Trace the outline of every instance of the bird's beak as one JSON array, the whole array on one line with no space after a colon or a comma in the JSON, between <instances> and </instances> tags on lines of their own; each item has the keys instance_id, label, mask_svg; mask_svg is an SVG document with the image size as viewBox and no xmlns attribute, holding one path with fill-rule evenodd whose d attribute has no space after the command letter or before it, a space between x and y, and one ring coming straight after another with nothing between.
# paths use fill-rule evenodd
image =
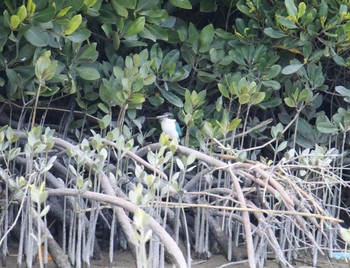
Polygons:
<instances>
[{"instance_id":1,"label":"bird's beak","mask_svg":"<svg viewBox=\"0 0 350 268\"><path fill-rule=\"evenodd\" d=\"M156 116L157 119L161 119L167 117L163 115L159 115L161 116Z\"/></svg>"},{"instance_id":2,"label":"bird's beak","mask_svg":"<svg viewBox=\"0 0 350 268\"><path fill-rule=\"evenodd\" d=\"M158 115L157 117L146 117L147 120L155 120L159 119ZM161 116L160 115L160 117L161 117Z\"/></svg>"}]
</instances>

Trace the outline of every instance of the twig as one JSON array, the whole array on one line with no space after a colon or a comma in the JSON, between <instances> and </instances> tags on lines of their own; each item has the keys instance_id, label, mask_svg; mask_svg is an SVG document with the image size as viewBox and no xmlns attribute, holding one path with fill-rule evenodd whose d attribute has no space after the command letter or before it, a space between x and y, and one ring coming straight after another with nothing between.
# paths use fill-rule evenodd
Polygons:
<instances>
[{"instance_id":1,"label":"twig","mask_svg":"<svg viewBox=\"0 0 350 268\"><path fill-rule=\"evenodd\" d=\"M291 206L294 206L294 203L292 199L289 195L285 190L281 184L277 182L275 178L272 176L270 172L267 172L261 168L258 164L242 163L234 163L233 166L238 170L244 169L251 170L255 171L256 172L265 178L269 183L272 186L277 190L283 199L285 203Z\"/></svg>"},{"instance_id":2,"label":"twig","mask_svg":"<svg viewBox=\"0 0 350 268\"><path fill-rule=\"evenodd\" d=\"M249 261L247 260L244 260L240 261L231 262L215 267L218 268L224 268L229 266L231 267L233 265L239 264L243 264Z\"/></svg>"},{"instance_id":3,"label":"twig","mask_svg":"<svg viewBox=\"0 0 350 268\"><path fill-rule=\"evenodd\" d=\"M157 174L161 177L166 180L168 180L168 178L166 174L155 167L151 165L146 161L133 152L129 150L126 150L126 154L137 162L138 162L142 165L151 170ZM118 148L117 147L115 143L104 138L102 138L102 141L106 144L114 148Z\"/></svg>"},{"instance_id":4,"label":"twig","mask_svg":"<svg viewBox=\"0 0 350 268\"><path fill-rule=\"evenodd\" d=\"M263 213L279 215L283 215L300 216L310 218L315 218L322 219L328 221L341 223L344 221L330 216L326 216L318 214L301 212L285 210L280 210L258 209L251 208L233 207L223 206L204 204L188 203L184 203L180 204L176 202L171 202L153 201L152 203L162 206L166 206L173 208L203 208L220 210L235 211L259 212Z\"/></svg>"},{"instance_id":5,"label":"twig","mask_svg":"<svg viewBox=\"0 0 350 268\"><path fill-rule=\"evenodd\" d=\"M270 118L270 119L264 121L243 132L236 134L235 133L235 138L239 138L243 137L252 132L256 130L266 126L273 122L273 119ZM227 138L220 140L220 143L227 141L231 139L231 137L230 137L228 138ZM211 145L216 144L212 140ZM217 141L215 138L214 141Z\"/></svg>"}]
</instances>

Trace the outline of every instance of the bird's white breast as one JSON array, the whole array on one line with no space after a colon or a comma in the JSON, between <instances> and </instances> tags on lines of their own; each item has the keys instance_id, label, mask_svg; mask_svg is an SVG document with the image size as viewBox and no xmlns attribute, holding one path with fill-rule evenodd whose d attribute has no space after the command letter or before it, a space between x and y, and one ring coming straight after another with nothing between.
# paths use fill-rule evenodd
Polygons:
<instances>
[{"instance_id":1,"label":"bird's white breast","mask_svg":"<svg viewBox=\"0 0 350 268\"><path fill-rule=\"evenodd\" d=\"M161 120L161 127L163 132L167 134L168 134L171 139L177 138L178 140L179 136L179 135L176 129L176 123L175 125L176 120L167 118L165 118Z\"/></svg>"}]
</instances>

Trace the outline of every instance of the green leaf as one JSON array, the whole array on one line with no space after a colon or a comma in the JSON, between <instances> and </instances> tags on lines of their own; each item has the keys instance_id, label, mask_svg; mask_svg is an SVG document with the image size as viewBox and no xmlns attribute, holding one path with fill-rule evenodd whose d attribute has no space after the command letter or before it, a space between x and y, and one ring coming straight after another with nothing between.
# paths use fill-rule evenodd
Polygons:
<instances>
[{"instance_id":1,"label":"green leaf","mask_svg":"<svg viewBox=\"0 0 350 268\"><path fill-rule=\"evenodd\" d=\"M320 17L324 17L326 18L328 14L328 6L326 1L324 0L322 0L321 3L319 13Z\"/></svg>"},{"instance_id":2,"label":"green leaf","mask_svg":"<svg viewBox=\"0 0 350 268\"><path fill-rule=\"evenodd\" d=\"M285 101L286 105L292 108L295 108L296 106L296 105L293 99L289 97L285 97L287 98L284 98L284 103Z\"/></svg>"},{"instance_id":3,"label":"green leaf","mask_svg":"<svg viewBox=\"0 0 350 268\"><path fill-rule=\"evenodd\" d=\"M272 38L277 39L283 38L287 36L283 31L271 28L272 27L269 27L264 29L264 33L268 36Z\"/></svg>"},{"instance_id":4,"label":"green leaf","mask_svg":"<svg viewBox=\"0 0 350 268\"><path fill-rule=\"evenodd\" d=\"M297 135L297 140L299 137L301 143L309 143L313 141L315 137L315 133L314 126L312 125L306 120L302 118L299 118L297 126L297 132L301 135Z\"/></svg>"},{"instance_id":5,"label":"green leaf","mask_svg":"<svg viewBox=\"0 0 350 268\"><path fill-rule=\"evenodd\" d=\"M282 67L281 66L276 64L276 65L271 66L271 67L266 74L267 79L269 79L269 80L274 78L278 76L280 73L282 69Z\"/></svg>"},{"instance_id":6,"label":"green leaf","mask_svg":"<svg viewBox=\"0 0 350 268\"><path fill-rule=\"evenodd\" d=\"M202 71L199 71L197 74L198 79L206 83L212 82L216 80L217 75L215 74L210 73Z\"/></svg>"},{"instance_id":7,"label":"green leaf","mask_svg":"<svg viewBox=\"0 0 350 268\"><path fill-rule=\"evenodd\" d=\"M90 80L88 81L96 80L100 78L100 74L95 68L91 67L77 67L76 69L78 76L84 79L85 80Z\"/></svg>"},{"instance_id":8,"label":"green leaf","mask_svg":"<svg viewBox=\"0 0 350 268\"><path fill-rule=\"evenodd\" d=\"M141 32L144 29L145 25L145 17L143 16L141 16L136 19L126 28L125 35L134 35Z\"/></svg>"},{"instance_id":9,"label":"green leaf","mask_svg":"<svg viewBox=\"0 0 350 268\"><path fill-rule=\"evenodd\" d=\"M27 8L28 16L31 17L34 13L36 8L36 4L35 3L34 4L32 0L28 0L27 3Z\"/></svg>"},{"instance_id":10,"label":"green leaf","mask_svg":"<svg viewBox=\"0 0 350 268\"><path fill-rule=\"evenodd\" d=\"M138 1L134 0L118 0L118 3L126 8L131 9L135 9L136 7L136 2Z\"/></svg>"},{"instance_id":11,"label":"green leaf","mask_svg":"<svg viewBox=\"0 0 350 268\"><path fill-rule=\"evenodd\" d=\"M156 80L156 76L152 74L150 74L146 76L143 80L143 84L146 86L153 84Z\"/></svg>"},{"instance_id":12,"label":"green leaf","mask_svg":"<svg viewBox=\"0 0 350 268\"><path fill-rule=\"evenodd\" d=\"M99 93L101 100L105 102L108 106L114 105L116 103L113 103L115 99L115 93L112 87L109 86L107 82L106 84L108 85L103 84L100 86ZM107 108L107 112L109 112L108 110ZM101 110L101 107L100 108Z\"/></svg>"},{"instance_id":13,"label":"green leaf","mask_svg":"<svg viewBox=\"0 0 350 268\"><path fill-rule=\"evenodd\" d=\"M141 33L140 31L140 36L144 38L149 39L155 42L159 39L162 40L168 41L168 31L165 29L157 25L146 24L145 27Z\"/></svg>"},{"instance_id":14,"label":"green leaf","mask_svg":"<svg viewBox=\"0 0 350 268\"><path fill-rule=\"evenodd\" d=\"M241 11L241 12L249 17L254 17L253 13L249 7L242 2L238 1L236 5L239 11ZM250 3L252 3L251 1ZM254 8L255 10L255 7Z\"/></svg>"},{"instance_id":15,"label":"green leaf","mask_svg":"<svg viewBox=\"0 0 350 268\"><path fill-rule=\"evenodd\" d=\"M312 98L312 91L310 89L306 89L306 88L302 90L299 94L298 98L298 102L301 102L306 101Z\"/></svg>"},{"instance_id":16,"label":"green leaf","mask_svg":"<svg viewBox=\"0 0 350 268\"><path fill-rule=\"evenodd\" d=\"M123 41L125 47L129 48L138 47L147 46L148 44L144 42L138 40L132 39L128 40Z\"/></svg>"},{"instance_id":17,"label":"green leaf","mask_svg":"<svg viewBox=\"0 0 350 268\"><path fill-rule=\"evenodd\" d=\"M153 106L158 107L164 103L164 99L160 96L151 96L153 97L149 97L148 100Z\"/></svg>"},{"instance_id":18,"label":"green leaf","mask_svg":"<svg viewBox=\"0 0 350 268\"><path fill-rule=\"evenodd\" d=\"M202 130L205 134L206 135L211 138L214 137L214 130L210 122L206 121L204 121L202 128Z\"/></svg>"},{"instance_id":19,"label":"green leaf","mask_svg":"<svg viewBox=\"0 0 350 268\"><path fill-rule=\"evenodd\" d=\"M185 169L185 167L182 161L180 160L182 159L176 158L176 162L178 167L179 167L180 170L184 171Z\"/></svg>"},{"instance_id":20,"label":"green leaf","mask_svg":"<svg viewBox=\"0 0 350 268\"><path fill-rule=\"evenodd\" d=\"M303 64L292 64L287 66L282 69L282 74L287 75L293 74L294 73L300 70L303 66Z\"/></svg>"},{"instance_id":21,"label":"green leaf","mask_svg":"<svg viewBox=\"0 0 350 268\"><path fill-rule=\"evenodd\" d=\"M108 127L110 125L111 119L111 115L108 114L106 115L101 119L100 119L98 123L100 128L100 129L104 129Z\"/></svg>"},{"instance_id":22,"label":"green leaf","mask_svg":"<svg viewBox=\"0 0 350 268\"><path fill-rule=\"evenodd\" d=\"M271 136L274 138L278 138L278 139L282 137L283 137L283 125L280 123L279 122L276 126L272 126L271 129Z\"/></svg>"},{"instance_id":23,"label":"green leaf","mask_svg":"<svg viewBox=\"0 0 350 268\"><path fill-rule=\"evenodd\" d=\"M209 54L210 52L210 59L213 63L217 63L222 60L225 55L225 53L224 49L219 49L211 48Z\"/></svg>"},{"instance_id":24,"label":"green leaf","mask_svg":"<svg viewBox=\"0 0 350 268\"><path fill-rule=\"evenodd\" d=\"M294 17L298 16L297 15L297 8L294 2L294 0L285 0L285 4L287 11L288 15Z\"/></svg>"},{"instance_id":25,"label":"green leaf","mask_svg":"<svg viewBox=\"0 0 350 268\"><path fill-rule=\"evenodd\" d=\"M97 0L84 0L84 5L89 8L91 8L96 4Z\"/></svg>"},{"instance_id":26,"label":"green leaf","mask_svg":"<svg viewBox=\"0 0 350 268\"><path fill-rule=\"evenodd\" d=\"M229 129L227 130L231 131L234 131L240 124L242 120L243 119L238 118L234 118L236 119L233 119L231 123L229 125Z\"/></svg>"},{"instance_id":27,"label":"green leaf","mask_svg":"<svg viewBox=\"0 0 350 268\"><path fill-rule=\"evenodd\" d=\"M276 97L272 97L267 100L259 104L259 106L265 109L277 107L277 106L281 105L282 101L281 98Z\"/></svg>"},{"instance_id":28,"label":"green leaf","mask_svg":"<svg viewBox=\"0 0 350 268\"><path fill-rule=\"evenodd\" d=\"M40 193L38 189L33 186L35 185L31 185L30 190L31 188L31 197L32 201L38 204L39 206L40 204Z\"/></svg>"},{"instance_id":29,"label":"green leaf","mask_svg":"<svg viewBox=\"0 0 350 268\"><path fill-rule=\"evenodd\" d=\"M254 94L251 98L251 103L252 105L256 105L260 103L265 99L266 93L264 92L258 92Z\"/></svg>"},{"instance_id":30,"label":"green leaf","mask_svg":"<svg viewBox=\"0 0 350 268\"><path fill-rule=\"evenodd\" d=\"M55 16L56 10L53 6L49 6L49 7L36 13L33 18L34 20L38 22L42 22L42 23L51 21L54 16Z\"/></svg>"},{"instance_id":31,"label":"green leaf","mask_svg":"<svg viewBox=\"0 0 350 268\"><path fill-rule=\"evenodd\" d=\"M188 165L188 166L193 164L196 159L196 154L192 153L189 155L188 156L186 160L186 165Z\"/></svg>"},{"instance_id":32,"label":"green leaf","mask_svg":"<svg viewBox=\"0 0 350 268\"><path fill-rule=\"evenodd\" d=\"M68 6L62 9L57 13L56 18L60 18L66 15L68 12L72 7L73 6Z\"/></svg>"},{"instance_id":33,"label":"green leaf","mask_svg":"<svg viewBox=\"0 0 350 268\"><path fill-rule=\"evenodd\" d=\"M274 90L279 90L281 88L281 84L277 81L271 80L267 80L269 81L262 81L262 84L267 88L272 88Z\"/></svg>"},{"instance_id":34,"label":"green leaf","mask_svg":"<svg viewBox=\"0 0 350 268\"><path fill-rule=\"evenodd\" d=\"M40 27L31 27L26 31L24 35L28 42L37 47L43 47L47 45L48 45L49 39L47 32L46 32Z\"/></svg>"},{"instance_id":35,"label":"green leaf","mask_svg":"<svg viewBox=\"0 0 350 268\"><path fill-rule=\"evenodd\" d=\"M80 29L76 31L72 34L67 36L66 38L70 40L74 43L80 43L86 40L90 37L91 33L88 29L84 28L85 29Z\"/></svg>"},{"instance_id":36,"label":"green leaf","mask_svg":"<svg viewBox=\"0 0 350 268\"><path fill-rule=\"evenodd\" d=\"M119 0L111 0L112 5L114 9L117 13L119 15L122 17L127 18L128 16L128 11L124 6L119 4Z\"/></svg>"},{"instance_id":37,"label":"green leaf","mask_svg":"<svg viewBox=\"0 0 350 268\"><path fill-rule=\"evenodd\" d=\"M109 110L107 106L103 103L98 103L98 108L104 112L104 113L108 114L109 112Z\"/></svg>"},{"instance_id":38,"label":"green leaf","mask_svg":"<svg viewBox=\"0 0 350 268\"><path fill-rule=\"evenodd\" d=\"M226 66L232 63L234 59L233 55L226 55L226 56L222 58L222 59L219 63L219 65L224 66Z\"/></svg>"},{"instance_id":39,"label":"green leaf","mask_svg":"<svg viewBox=\"0 0 350 268\"><path fill-rule=\"evenodd\" d=\"M215 31L216 36L225 40L229 40L234 39L234 35L231 33L219 28L216 28Z\"/></svg>"},{"instance_id":40,"label":"green leaf","mask_svg":"<svg viewBox=\"0 0 350 268\"><path fill-rule=\"evenodd\" d=\"M336 86L335 89L338 93L345 97L350 97L350 90L342 86Z\"/></svg>"},{"instance_id":41,"label":"green leaf","mask_svg":"<svg viewBox=\"0 0 350 268\"><path fill-rule=\"evenodd\" d=\"M166 54L161 65L161 69L163 72L167 72L172 74L173 73L177 63L179 59L180 54L178 50L175 49Z\"/></svg>"},{"instance_id":42,"label":"green leaf","mask_svg":"<svg viewBox=\"0 0 350 268\"><path fill-rule=\"evenodd\" d=\"M298 29L298 27L291 19L281 16L278 18L278 22L281 24L285 27L289 29Z\"/></svg>"},{"instance_id":43,"label":"green leaf","mask_svg":"<svg viewBox=\"0 0 350 268\"><path fill-rule=\"evenodd\" d=\"M12 83L19 84L21 82L21 78L19 74L15 71L13 69L7 68L6 69L6 73L7 77Z\"/></svg>"},{"instance_id":44,"label":"green leaf","mask_svg":"<svg viewBox=\"0 0 350 268\"><path fill-rule=\"evenodd\" d=\"M333 123L329 122L321 122L317 124L316 127L319 132L326 134L332 134L338 132L338 129Z\"/></svg>"},{"instance_id":45,"label":"green leaf","mask_svg":"<svg viewBox=\"0 0 350 268\"><path fill-rule=\"evenodd\" d=\"M139 0L137 4L136 10L134 11L138 12L146 10L149 10L153 8L158 4L159 0ZM128 0L124 0L126 1Z\"/></svg>"},{"instance_id":46,"label":"green leaf","mask_svg":"<svg viewBox=\"0 0 350 268\"><path fill-rule=\"evenodd\" d=\"M192 9L192 5L190 1L188 0L170 0L170 3L175 6L180 8L187 9Z\"/></svg>"},{"instance_id":47,"label":"green leaf","mask_svg":"<svg viewBox=\"0 0 350 268\"><path fill-rule=\"evenodd\" d=\"M306 9L306 4L304 2L300 2L298 6L298 18L302 17L305 13Z\"/></svg>"},{"instance_id":48,"label":"green leaf","mask_svg":"<svg viewBox=\"0 0 350 268\"><path fill-rule=\"evenodd\" d=\"M239 102L241 105L246 104L250 102L250 95L248 94L243 94L239 95Z\"/></svg>"},{"instance_id":49,"label":"green leaf","mask_svg":"<svg viewBox=\"0 0 350 268\"><path fill-rule=\"evenodd\" d=\"M196 51L197 51L197 48L198 44L197 44L199 36L199 32L196 27L193 23L190 23L188 29L188 33L187 42L191 45L193 50Z\"/></svg>"},{"instance_id":50,"label":"green leaf","mask_svg":"<svg viewBox=\"0 0 350 268\"><path fill-rule=\"evenodd\" d=\"M195 51L191 47L187 45L183 45L181 48L181 52L183 60L191 66L195 66L194 65L196 61L196 55Z\"/></svg>"},{"instance_id":51,"label":"green leaf","mask_svg":"<svg viewBox=\"0 0 350 268\"><path fill-rule=\"evenodd\" d=\"M78 59L87 61L92 62L96 61L97 57L98 57L98 53L96 49L97 45L96 43L92 43L88 45L87 45L81 49L81 52Z\"/></svg>"},{"instance_id":52,"label":"green leaf","mask_svg":"<svg viewBox=\"0 0 350 268\"><path fill-rule=\"evenodd\" d=\"M181 108L183 107L183 103L181 99L173 93L172 92L161 89L160 91L163 96L167 101L173 105L177 106L177 107Z\"/></svg>"},{"instance_id":53,"label":"green leaf","mask_svg":"<svg viewBox=\"0 0 350 268\"><path fill-rule=\"evenodd\" d=\"M142 104L145 100L145 98L143 94L141 93L135 93L131 94L131 95L129 99L130 103L135 104Z\"/></svg>"},{"instance_id":54,"label":"green leaf","mask_svg":"<svg viewBox=\"0 0 350 268\"><path fill-rule=\"evenodd\" d=\"M218 87L220 92L225 98L229 98L229 93L227 87L220 83L219 82Z\"/></svg>"},{"instance_id":55,"label":"green leaf","mask_svg":"<svg viewBox=\"0 0 350 268\"><path fill-rule=\"evenodd\" d=\"M71 94L72 94L76 93L77 89L77 86L75 82L71 77L69 74L69 79L67 87L69 89L68 93Z\"/></svg>"},{"instance_id":56,"label":"green leaf","mask_svg":"<svg viewBox=\"0 0 350 268\"><path fill-rule=\"evenodd\" d=\"M79 27L82 22L82 18L81 14L79 14L74 16L73 16L71 20L69 22L67 27L65 31L65 35L70 35L74 33Z\"/></svg>"},{"instance_id":57,"label":"green leaf","mask_svg":"<svg viewBox=\"0 0 350 268\"><path fill-rule=\"evenodd\" d=\"M303 54L305 58L309 58L313 51L313 44L309 41L310 42L305 42L303 48Z\"/></svg>"},{"instance_id":58,"label":"green leaf","mask_svg":"<svg viewBox=\"0 0 350 268\"><path fill-rule=\"evenodd\" d=\"M287 141L283 141L277 148L276 152L281 152L282 151L287 147L288 143Z\"/></svg>"},{"instance_id":59,"label":"green leaf","mask_svg":"<svg viewBox=\"0 0 350 268\"><path fill-rule=\"evenodd\" d=\"M27 10L25 6L26 5L23 5L19 7L17 12L17 16L19 17L21 22L23 22L23 21L27 16Z\"/></svg>"},{"instance_id":60,"label":"green leaf","mask_svg":"<svg viewBox=\"0 0 350 268\"><path fill-rule=\"evenodd\" d=\"M78 11L80 11L82 8L84 4L84 0L73 0L75 1L69 0L71 1L63 1L65 2L69 2L72 6L73 10ZM54 1L58 2L57 0Z\"/></svg>"},{"instance_id":61,"label":"green leaf","mask_svg":"<svg viewBox=\"0 0 350 268\"><path fill-rule=\"evenodd\" d=\"M114 30L112 34L113 38L113 46L115 50L119 50L120 46L120 39L119 34L115 31Z\"/></svg>"},{"instance_id":62,"label":"green leaf","mask_svg":"<svg viewBox=\"0 0 350 268\"><path fill-rule=\"evenodd\" d=\"M122 77L124 76L124 72L122 68L118 66L114 66L113 69L113 73L115 77Z\"/></svg>"},{"instance_id":63,"label":"green leaf","mask_svg":"<svg viewBox=\"0 0 350 268\"><path fill-rule=\"evenodd\" d=\"M21 22L20 17L17 15L12 15L10 19L10 25L11 29L16 30L20 24Z\"/></svg>"},{"instance_id":64,"label":"green leaf","mask_svg":"<svg viewBox=\"0 0 350 268\"><path fill-rule=\"evenodd\" d=\"M50 59L51 53L50 51L46 51L43 55L44 56L40 56L35 65L35 74L41 83L42 82L49 80L53 78L55 74L57 66L57 61L51 61Z\"/></svg>"},{"instance_id":65,"label":"green leaf","mask_svg":"<svg viewBox=\"0 0 350 268\"><path fill-rule=\"evenodd\" d=\"M245 56L246 54L248 58L248 49L244 48L241 50L232 50L229 52L233 57L234 62L238 64L239 65L246 66Z\"/></svg>"},{"instance_id":66,"label":"green leaf","mask_svg":"<svg viewBox=\"0 0 350 268\"><path fill-rule=\"evenodd\" d=\"M48 206L45 206L43 210L41 211L39 216L42 218L42 217L46 216L50 209L50 205L46 205Z\"/></svg>"},{"instance_id":67,"label":"green leaf","mask_svg":"<svg viewBox=\"0 0 350 268\"><path fill-rule=\"evenodd\" d=\"M207 52L209 49L212 42L214 38L214 28L212 24L208 24L210 25L205 26L200 33L199 40L199 51L202 53Z\"/></svg>"},{"instance_id":68,"label":"green leaf","mask_svg":"<svg viewBox=\"0 0 350 268\"><path fill-rule=\"evenodd\" d=\"M341 66L345 67L346 65L344 60L342 56L338 55L334 50L332 47L330 51L333 59L339 66Z\"/></svg>"}]
</instances>

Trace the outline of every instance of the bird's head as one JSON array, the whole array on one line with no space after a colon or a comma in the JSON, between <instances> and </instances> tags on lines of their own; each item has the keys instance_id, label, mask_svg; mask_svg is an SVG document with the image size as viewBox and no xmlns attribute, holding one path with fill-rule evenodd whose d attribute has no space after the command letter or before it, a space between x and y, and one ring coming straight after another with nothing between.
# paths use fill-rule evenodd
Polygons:
<instances>
[{"instance_id":1,"label":"bird's head","mask_svg":"<svg viewBox=\"0 0 350 268\"><path fill-rule=\"evenodd\" d=\"M174 119L174 115L171 113L168 112L164 114L156 117L156 118L160 120L165 119Z\"/></svg>"}]
</instances>

